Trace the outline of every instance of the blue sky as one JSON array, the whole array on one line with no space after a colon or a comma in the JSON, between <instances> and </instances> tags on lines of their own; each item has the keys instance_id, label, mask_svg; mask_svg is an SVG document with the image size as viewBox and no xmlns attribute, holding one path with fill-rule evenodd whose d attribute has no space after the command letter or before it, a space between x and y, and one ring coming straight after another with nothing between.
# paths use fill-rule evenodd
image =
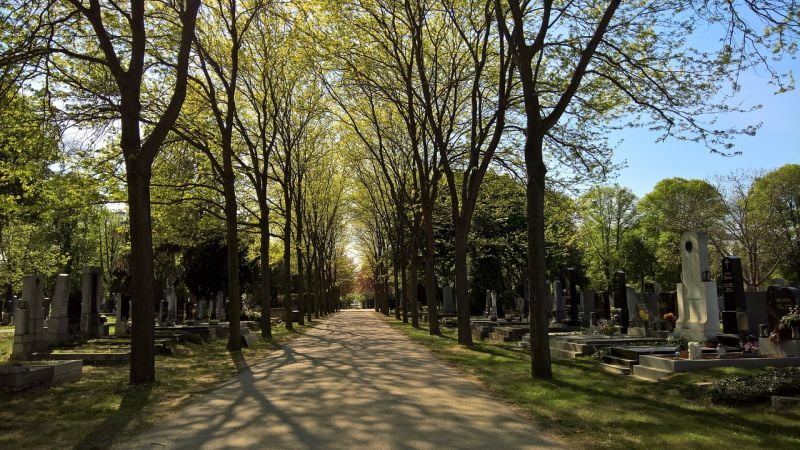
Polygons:
<instances>
[{"instance_id":1,"label":"blue sky","mask_svg":"<svg viewBox=\"0 0 800 450\"><path fill-rule=\"evenodd\" d=\"M710 153L702 144L672 140L656 143L658 135L645 129L624 130L617 133L615 137L624 141L616 147L614 158L616 162L626 161L627 166L619 172L617 182L632 189L640 197L648 193L660 179L672 177L710 179L718 175L741 169L773 169L788 163L800 163L800 93L797 89L788 93L773 95L774 87L767 85L768 78L750 73L744 81L740 99L750 104L763 104L762 109L751 112L722 118L719 122L731 125L763 122L755 136L745 136L737 138L735 147L743 155L726 157Z\"/></svg>"},{"instance_id":2,"label":"blue sky","mask_svg":"<svg viewBox=\"0 0 800 450\"><path fill-rule=\"evenodd\" d=\"M702 144L672 140L656 143L657 133L642 129L623 130L614 134L611 141L623 139L615 148L614 162L626 162L626 167L618 172L616 182L631 189L640 197L650 192L655 184L662 179L672 177L712 179L716 176L743 169L773 169L788 163L800 163L800 91L796 90L782 94L774 94L776 86L770 85L766 70L746 72L739 79L742 88L733 101L745 105L762 105L762 108L748 113L721 116L718 122L721 127L735 127L763 123L755 136L740 136L735 141L735 150L742 151L741 155L729 157L712 154ZM800 62L787 58L776 64L779 71L792 71L796 77L800 77ZM692 43L707 48L715 48L714 33L700 34Z\"/></svg>"}]
</instances>

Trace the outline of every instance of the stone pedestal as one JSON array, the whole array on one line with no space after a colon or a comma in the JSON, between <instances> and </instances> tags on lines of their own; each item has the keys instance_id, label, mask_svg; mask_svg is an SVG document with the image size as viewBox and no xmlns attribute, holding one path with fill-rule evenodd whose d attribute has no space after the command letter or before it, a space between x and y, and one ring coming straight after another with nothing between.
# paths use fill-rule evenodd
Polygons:
<instances>
[{"instance_id":1,"label":"stone pedestal","mask_svg":"<svg viewBox=\"0 0 800 450\"><path fill-rule=\"evenodd\" d=\"M712 337L720 332L719 321L719 310L716 283L710 279L706 237L704 233L694 232L685 232L681 237L682 277L683 283L679 283L676 287L677 295L678 317L675 326L675 333L691 339L701 340Z\"/></svg>"},{"instance_id":2,"label":"stone pedestal","mask_svg":"<svg viewBox=\"0 0 800 450\"><path fill-rule=\"evenodd\" d=\"M80 326L81 336L83 340L98 338L104 335L104 327L99 312L99 307L103 297L101 268L97 267L85 267L82 272L82 284L81 292L82 296L81 311L81 322Z\"/></svg>"},{"instance_id":3,"label":"stone pedestal","mask_svg":"<svg viewBox=\"0 0 800 450\"><path fill-rule=\"evenodd\" d=\"M49 345L55 346L67 343L72 339L69 333L69 320L68 313L69 291L70 287L68 274L59 274L56 279L55 289L53 295L53 299L51 303L50 316L48 320L48 325L47 336Z\"/></svg>"},{"instance_id":4,"label":"stone pedestal","mask_svg":"<svg viewBox=\"0 0 800 450\"><path fill-rule=\"evenodd\" d=\"M11 359L28 359L32 353L41 352L47 350L47 338L43 331L44 320L42 308L44 282L40 275L29 275L24 277L22 299L16 304L15 319L15 331Z\"/></svg>"}]
</instances>

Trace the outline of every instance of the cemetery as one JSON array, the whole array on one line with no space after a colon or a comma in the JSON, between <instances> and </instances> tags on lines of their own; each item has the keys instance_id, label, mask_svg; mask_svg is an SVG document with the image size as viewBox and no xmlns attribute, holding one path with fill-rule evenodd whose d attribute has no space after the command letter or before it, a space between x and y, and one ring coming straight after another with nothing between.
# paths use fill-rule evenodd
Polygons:
<instances>
[{"instance_id":1,"label":"cemetery","mask_svg":"<svg viewBox=\"0 0 800 450\"><path fill-rule=\"evenodd\" d=\"M676 2L445 0L318 1L206 0L6 0L0 8L0 449L11 448L412 448L800 448L800 199L798 53L800 30L798 0Z\"/></svg>"}]
</instances>

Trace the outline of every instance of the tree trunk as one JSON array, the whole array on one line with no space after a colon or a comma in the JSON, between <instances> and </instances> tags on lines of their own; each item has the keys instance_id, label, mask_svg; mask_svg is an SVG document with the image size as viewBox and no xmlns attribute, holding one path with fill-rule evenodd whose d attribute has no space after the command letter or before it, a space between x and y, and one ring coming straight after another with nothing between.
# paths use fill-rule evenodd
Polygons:
<instances>
[{"instance_id":1,"label":"tree trunk","mask_svg":"<svg viewBox=\"0 0 800 450\"><path fill-rule=\"evenodd\" d=\"M400 321L400 311L401 309L400 305L400 301L399 276L398 272L399 270L399 261L395 258L393 266L393 283L394 289L395 319Z\"/></svg>"},{"instance_id":2,"label":"tree trunk","mask_svg":"<svg viewBox=\"0 0 800 450\"><path fill-rule=\"evenodd\" d=\"M269 248L270 244L269 221L269 210L266 204L266 199L258 199L261 204L260 237L260 257L261 289L261 337L268 340L272 340L271 327L271 274L269 262Z\"/></svg>"},{"instance_id":3,"label":"tree trunk","mask_svg":"<svg viewBox=\"0 0 800 450\"><path fill-rule=\"evenodd\" d=\"M149 383L155 381L154 314L154 276L150 192L151 173L149 168L142 168L136 158L126 157L126 166L129 209L131 251L130 264L132 306L131 311L131 354L130 383L136 385ZM138 129L134 146L138 149Z\"/></svg>"},{"instance_id":4,"label":"tree trunk","mask_svg":"<svg viewBox=\"0 0 800 450\"><path fill-rule=\"evenodd\" d=\"M305 325L305 314L306 310L305 303L305 286L303 274L303 268L302 251L299 246L296 249L298 269L298 304L299 314L298 325ZM295 241L300 242L299 234ZM298 221L301 219L298 215Z\"/></svg>"},{"instance_id":5,"label":"tree trunk","mask_svg":"<svg viewBox=\"0 0 800 450\"><path fill-rule=\"evenodd\" d=\"M458 343L464 345L473 345L470 324L470 305L468 285L467 266L467 239L465 227L457 226L455 232L455 290L457 309L458 333Z\"/></svg>"},{"instance_id":6,"label":"tree trunk","mask_svg":"<svg viewBox=\"0 0 800 450\"><path fill-rule=\"evenodd\" d=\"M227 349L232 352L241 351L240 306L241 300L239 282L238 228L237 204L235 195L234 176L232 164L232 150L228 149L224 154L224 184L226 231L227 261L227 286L229 303L228 307L229 335Z\"/></svg>"},{"instance_id":7,"label":"tree trunk","mask_svg":"<svg viewBox=\"0 0 800 450\"><path fill-rule=\"evenodd\" d=\"M286 330L293 330L292 317L291 284L291 204L288 200L289 195L286 195L286 215L284 233L284 246L283 265L284 287L284 318Z\"/></svg>"},{"instance_id":8,"label":"tree trunk","mask_svg":"<svg viewBox=\"0 0 800 450\"><path fill-rule=\"evenodd\" d=\"M416 254L416 244L414 242L410 247L409 282L410 286L409 295L412 327L419 328L419 314L418 309L417 286L418 282L417 278L418 270Z\"/></svg>"},{"instance_id":9,"label":"tree trunk","mask_svg":"<svg viewBox=\"0 0 800 450\"><path fill-rule=\"evenodd\" d=\"M525 150L528 179L526 187L527 204L528 232L527 268L530 285L531 302L530 315L531 361L531 374L534 379L551 379L552 375L549 347L545 260L544 235L544 201L546 168L542 159L543 139L542 134L534 134L535 130L529 126Z\"/></svg>"},{"instance_id":10,"label":"tree trunk","mask_svg":"<svg viewBox=\"0 0 800 450\"><path fill-rule=\"evenodd\" d=\"M428 306L428 313L429 335L440 335L438 319L438 310L436 290L436 285L434 261L435 257L435 241L432 216L432 207L428 206L423 206L423 221L425 238L426 242L425 249L425 287Z\"/></svg>"},{"instance_id":11,"label":"tree trunk","mask_svg":"<svg viewBox=\"0 0 800 450\"><path fill-rule=\"evenodd\" d=\"M403 323L408 323L409 317L409 285L407 277L407 269L404 262L401 272L401 277L402 291L401 295L402 307L402 319Z\"/></svg>"}]
</instances>

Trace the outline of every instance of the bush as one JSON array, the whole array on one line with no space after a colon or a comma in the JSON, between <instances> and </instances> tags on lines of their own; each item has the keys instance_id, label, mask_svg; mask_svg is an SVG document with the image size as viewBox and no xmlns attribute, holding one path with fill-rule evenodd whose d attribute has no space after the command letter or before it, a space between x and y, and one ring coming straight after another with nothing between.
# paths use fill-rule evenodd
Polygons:
<instances>
[{"instance_id":1,"label":"bush","mask_svg":"<svg viewBox=\"0 0 800 450\"><path fill-rule=\"evenodd\" d=\"M711 399L713 403L738 404L754 403L769 400L772 395L790 395L800 393L800 367L791 367L787 368L776 368L766 373L753 375L731 377L715 381L710 388Z\"/></svg>"}]
</instances>

